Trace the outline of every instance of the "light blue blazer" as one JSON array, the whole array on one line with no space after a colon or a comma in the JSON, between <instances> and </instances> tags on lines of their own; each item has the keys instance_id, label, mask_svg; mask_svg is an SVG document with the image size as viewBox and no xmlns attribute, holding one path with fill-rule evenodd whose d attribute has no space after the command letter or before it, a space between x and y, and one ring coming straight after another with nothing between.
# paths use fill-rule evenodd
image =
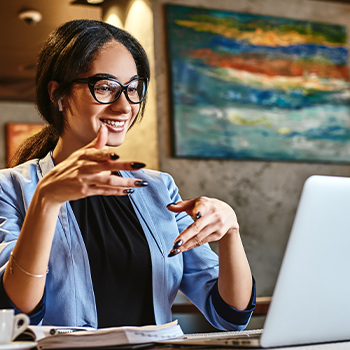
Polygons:
<instances>
[{"instance_id":1,"label":"light blue blazer","mask_svg":"<svg viewBox=\"0 0 350 350\"><path fill-rule=\"evenodd\" d=\"M212 325L219 329L238 330L244 329L246 324L236 324L221 317L214 308L211 296L211 291L218 278L218 257L207 244L171 258L167 257L177 235L194 221L185 213L174 214L166 208L167 204L181 200L178 189L170 175L155 171L141 170L136 172L121 171L123 177L137 177L150 183L147 187L138 188L129 196L148 242L151 254L154 310L156 323L161 324L171 321L171 306L178 291L181 290L200 310ZM46 283L46 312L41 324L79 326L89 325L97 329L97 314L88 256L80 230L70 205L68 201L61 206L56 226L49 263L49 270ZM51 152L45 158L32 160L11 169L0 170L0 275L3 273L22 226L24 219L38 182L54 167Z\"/></svg>"}]
</instances>

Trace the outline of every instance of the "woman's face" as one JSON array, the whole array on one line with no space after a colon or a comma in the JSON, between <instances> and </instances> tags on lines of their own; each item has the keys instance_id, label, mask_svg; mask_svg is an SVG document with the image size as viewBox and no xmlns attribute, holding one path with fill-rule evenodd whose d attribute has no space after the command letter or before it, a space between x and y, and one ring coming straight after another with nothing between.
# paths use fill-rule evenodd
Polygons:
<instances>
[{"instance_id":1,"label":"woman's face","mask_svg":"<svg viewBox=\"0 0 350 350\"><path fill-rule=\"evenodd\" d=\"M107 126L109 133L107 146L118 146L122 144L125 138L126 133L134 120L140 108L140 104L133 104L128 101L124 93L114 102L110 104L100 104L93 98L87 83L74 83L71 94L62 100L65 117L67 122L62 139L70 143L75 150L84 146L95 138L102 124ZM85 78L101 74L106 74L125 84L131 81L137 74L137 70L135 62L131 54L123 45L116 41L112 41L104 45L98 53L89 71L78 76L78 78Z\"/></svg>"}]
</instances>

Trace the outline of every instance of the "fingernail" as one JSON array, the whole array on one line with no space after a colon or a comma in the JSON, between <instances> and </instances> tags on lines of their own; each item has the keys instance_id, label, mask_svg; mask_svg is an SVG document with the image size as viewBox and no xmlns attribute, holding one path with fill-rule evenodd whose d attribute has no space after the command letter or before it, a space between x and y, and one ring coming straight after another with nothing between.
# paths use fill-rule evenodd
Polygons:
<instances>
[{"instance_id":1,"label":"fingernail","mask_svg":"<svg viewBox=\"0 0 350 350\"><path fill-rule=\"evenodd\" d=\"M199 212L197 213L195 218L198 219L202 217L201 213Z\"/></svg>"},{"instance_id":2,"label":"fingernail","mask_svg":"<svg viewBox=\"0 0 350 350\"><path fill-rule=\"evenodd\" d=\"M172 257L179 254L180 253L180 249L172 249L169 254L168 257Z\"/></svg>"},{"instance_id":3,"label":"fingernail","mask_svg":"<svg viewBox=\"0 0 350 350\"><path fill-rule=\"evenodd\" d=\"M175 249L178 249L181 245L182 247L183 241L181 239L176 242L175 243L173 247L173 251Z\"/></svg>"},{"instance_id":4,"label":"fingernail","mask_svg":"<svg viewBox=\"0 0 350 350\"><path fill-rule=\"evenodd\" d=\"M171 205L176 205L176 203L174 202L170 203L165 207L173 206Z\"/></svg>"},{"instance_id":5,"label":"fingernail","mask_svg":"<svg viewBox=\"0 0 350 350\"><path fill-rule=\"evenodd\" d=\"M110 157L112 160L116 160L120 158L119 157L117 154L113 153L112 154L111 152Z\"/></svg>"},{"instance_id":6,"label":"fingernail","mask_svg":"<svg viewBox=\"0 0 350 350\"><path fill-rule=\"evenodd\" d=\"M127 189L123 191L125 194L130 194L134 192L134 190L132 189Z\"/></svg>"},{"instance_id":7,"label":"fingernail","mask_svg":"<svg viewBox=\"0 0 350 350\"><path fill-rule=\"evenodd\" d=\"M138 169L142 168L146 166L146 164L138 162L133 162L132 161L131 166L133 169Z\"/></svg>"},{"instance_id":8,"label":"fingernail","mask_svg":"<svg viewBox=\"0 0 350 350\"><path fill-rule=\"evenodd\" d=\"M148 182L146 181L135 181L134 185L138 187L141 187L148 186Z\"/></svg>"}]
</instances>

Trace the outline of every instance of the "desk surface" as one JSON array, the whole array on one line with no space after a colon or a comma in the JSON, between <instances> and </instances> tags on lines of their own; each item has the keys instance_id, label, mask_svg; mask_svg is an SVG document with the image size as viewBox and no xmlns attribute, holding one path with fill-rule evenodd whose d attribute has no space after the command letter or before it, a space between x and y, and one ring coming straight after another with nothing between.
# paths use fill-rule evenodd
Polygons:
<instances>
[{"instance_id":1,"label":"desk surface","mask_svg":"<svg viewBox=\"0 0 350 350\"><path fill-rule=\"evenodd\" d=\"M285 347L273 348L273 350L350 350L350 341L346 342L340 342L330 343L318 344L298 346ZM159 345L155 345L147 349L154 350L187 350L185 349L192 350L190 349L199 350L215 350L236 349L243 349L245 348L227 347L220 347L220 348L200 346L175 346ZM256 348L246 348L249 349L258 349Z\"/></svg>"}]
</instances>

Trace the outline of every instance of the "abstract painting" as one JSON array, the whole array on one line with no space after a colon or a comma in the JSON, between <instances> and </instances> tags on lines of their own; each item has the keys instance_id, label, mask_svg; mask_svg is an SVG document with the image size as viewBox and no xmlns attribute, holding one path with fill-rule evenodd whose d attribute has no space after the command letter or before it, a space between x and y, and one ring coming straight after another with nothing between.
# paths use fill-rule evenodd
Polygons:
<instances>
[{"instance_id":1,"label":"abstract painting","mask_svg":"<svg viewBox=\"0 0 350 350\"><path fill-rule=\"evenodd\" d=\"M350 104L347 32L346 26L325 23L173 5L166 5L168 54L170 77L174 157L299 161L330 162L350 162Z\"/></svg>"}]
</instances>

